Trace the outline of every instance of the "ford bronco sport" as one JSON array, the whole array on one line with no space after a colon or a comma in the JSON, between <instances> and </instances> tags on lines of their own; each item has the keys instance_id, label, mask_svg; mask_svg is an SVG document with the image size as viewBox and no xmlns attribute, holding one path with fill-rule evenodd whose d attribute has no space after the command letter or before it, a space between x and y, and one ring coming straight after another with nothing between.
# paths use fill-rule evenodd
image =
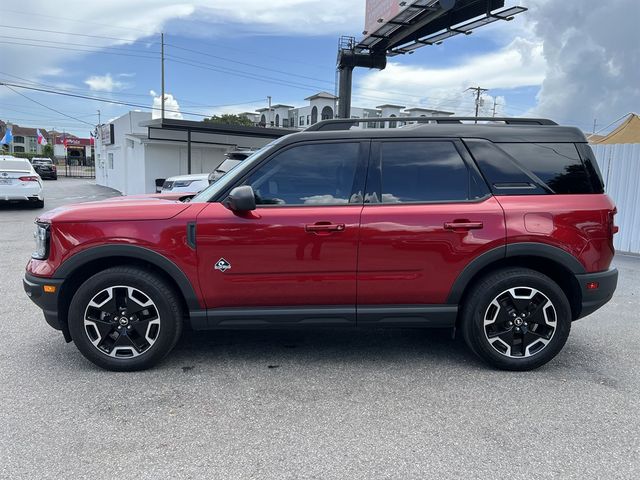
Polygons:
<instances>
[{"instance_id":1,"label":"ford bronco sport","mask_svg":"<svg viewBox=\"0 0 640 480\"><path fill-rule=\"evenodd\" d=\"M359 120L328 120L277 140L254 154L188 202L159 196L126 197L59 208L42 215L36 222L36 250L28 264L23 288L44 313L45 319L95 364L110 370L135 370L151 367L167 355L176 343L186 322L193 330L274 327L448 327L461 332L469 347L488 363L500 369L529 370L547 363L562 349L574 321L595 311L610 299L617 284L617 271L612 268L615 204L604 194L601 173L582 132L544 119L503 119L469 125L466 118L421 119L402 128L358 128Z\"/></svg>"}]
</instances>

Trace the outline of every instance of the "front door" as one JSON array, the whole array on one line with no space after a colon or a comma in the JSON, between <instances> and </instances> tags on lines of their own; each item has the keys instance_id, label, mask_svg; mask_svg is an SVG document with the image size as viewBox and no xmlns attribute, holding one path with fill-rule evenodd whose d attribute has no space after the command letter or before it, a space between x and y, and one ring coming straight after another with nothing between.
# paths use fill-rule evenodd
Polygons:
<instances>
[{"instance_id":1,"label":"front door","mask_svg":"<svg viewBox=\"0 0 640 480\"><path fill-rule=\"evenodd\" d=\"M235 214L219 203L210 203L199 215L197 221L197 247L200 284L206 303L210 325L319 324L353 324L355 320L357 251L360 215L363 207L364 172L368 153L368 142L309 142L285 147L265 160L235 185L251 185L256 195L257 210L244 214Z\"/></svg>"}]
</instances>

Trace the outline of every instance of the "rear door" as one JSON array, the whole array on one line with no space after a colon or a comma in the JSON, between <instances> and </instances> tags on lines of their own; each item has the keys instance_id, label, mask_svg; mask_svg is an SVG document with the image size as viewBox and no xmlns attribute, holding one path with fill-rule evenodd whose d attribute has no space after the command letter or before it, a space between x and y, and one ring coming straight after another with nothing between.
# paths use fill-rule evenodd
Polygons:
<instances>
[{"instance_id":1,"label":"rear door","mask_svg":"<svg viewBox=\"0 0 640 480\"><path fill-rule=\"evenodd\" d=\"M358 323L390 323L401 324L404 316L408 323L425 320L429 309L424 306L445 304L453 283L468 263L482 253L505 244L505 226L503 209L490 194L475 165L461 143L450 139L438 140L421 140L383 141L373 143L364 207L361 219L361 234L358 271ZM385 304L394 306L393 318L386 315Z\"/></svg>"},{"instance_id":2,"label":"rear door","mask_svg":"<svg viewBox=\"0 0 640 480\"><path fill-rule=\"evenodd\" d=\"M355 322L357 252L360 216L363 206L364 175L370 142L341 141L337 142L309 142L285 147L264 161L235 185L251 185L256 195L257 209L245 215L229 211L220 203L211 203L197 217L197 244L200 282L212 325L319 323L350 324Z\"/></svg>"}]
</instances>

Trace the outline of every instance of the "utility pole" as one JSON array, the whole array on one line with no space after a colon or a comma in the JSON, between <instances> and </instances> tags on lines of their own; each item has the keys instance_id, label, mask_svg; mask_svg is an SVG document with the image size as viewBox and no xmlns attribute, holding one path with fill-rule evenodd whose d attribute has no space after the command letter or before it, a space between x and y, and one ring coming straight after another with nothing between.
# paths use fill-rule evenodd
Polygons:
<instances>
[{"instance_id":1,"label":"utility pole","mask_svg":"<svg viewBox=\"0 0 640 480\"><path fill-rule=\"evenodd\" d=\"M597 120L598 119L594 118L593 125L593 130L592 134L595 134L597 125Z\"/></svg>"},{"instance_id":2,"label":"utility pole","mask_svg":"<svg viewBox=\"0 0 640 480\"><path fill-rule=\"evenodd\" d=\"M101 112L98 108L97 112L98 118L98 126L102 125L101 124Z\"/></svg>"},{"instance_id":3,"label":"utility pole","mask_svg":"<svg viewBox=\"0 0 640 480\"><path fill-rule=\"evenodd\" d=\"M475 115L476 119L475 123L477 123L477 120L479 112L479 108L481 101L481 94L489 90L485 88L482 88L478 86L479 87L470 87L465 90L466 91L471 90L476 92L475 109Z\"/></svg>"},{"instance_id":4,"label":"utility pole","mask_svg":"<svg viewBox=\"0 0 640 480\"><path fill-rule=\"evenodd\" d=\"M162 31L161 36L161 118L164 122L165 114L165 75L164 60L165 62L164 53L164 35Z\"/></svg>"},{"instance_id":5,"label":"utility pole","mask_svg":"<svg viewBox=\"0 0 640 480\"><path fill-rule=\"evenodd\" d=\"M495 97L494 96L493 106L493 110L492 117L495 117L496 115L497 98Z\"/></svg>"}]
</instances>

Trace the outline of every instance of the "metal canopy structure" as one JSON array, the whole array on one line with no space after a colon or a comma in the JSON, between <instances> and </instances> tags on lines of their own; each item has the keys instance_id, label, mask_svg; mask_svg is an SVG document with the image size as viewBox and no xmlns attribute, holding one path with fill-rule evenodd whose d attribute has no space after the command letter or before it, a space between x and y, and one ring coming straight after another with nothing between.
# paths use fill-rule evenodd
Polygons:
<instances>
[{"instance_id":1,"label":"metal canopy structure","mask_svg":"<svg viewBox=\"0 0 640 480\"><path fill-rule=\"evenodd\" d=\"M351 37L343 37L340 42L338 54L339 86L339 102L338 115L342 118L350 118L351 89L353 68L358 67L385 69L387 57L412 53L423 46L439 44L446 39L460 34L469 35L477 28L500 20L509 21L516 15L528 9L518 6L504 8L504 0L368 0L366 26L363 37L359 42Z\"/></svg>"}]
</instances>

